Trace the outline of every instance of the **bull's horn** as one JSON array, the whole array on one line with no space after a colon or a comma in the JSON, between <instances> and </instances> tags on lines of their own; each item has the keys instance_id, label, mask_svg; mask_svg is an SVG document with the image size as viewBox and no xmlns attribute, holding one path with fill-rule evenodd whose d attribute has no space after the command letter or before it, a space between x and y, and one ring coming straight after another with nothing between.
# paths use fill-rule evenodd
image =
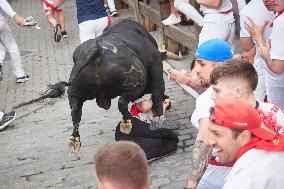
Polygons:
<instances>
[{"instance_id":1,"label":"bull's horn","mask_svg":"<svg viewBox=\"0 0 284 189\"><path fill-rule=\"evenodd\" d=\"M181 56L179 56L171 52L164 49L159 49L160 53L162 54L166 54L166 56L167 58L179 61L183 59L183 57Z\"/></svg>"}]
</instances>

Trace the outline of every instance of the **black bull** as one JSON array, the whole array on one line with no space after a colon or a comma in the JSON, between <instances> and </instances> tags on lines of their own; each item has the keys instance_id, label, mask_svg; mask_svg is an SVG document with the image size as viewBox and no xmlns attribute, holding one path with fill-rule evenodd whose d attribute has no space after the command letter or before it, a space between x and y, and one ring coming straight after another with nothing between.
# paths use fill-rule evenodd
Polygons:
<instances>
[{"instance_id":1,"label":"black bull","mask_svg":"<svg viewBox=\"0 0 284 189\"><path fill-rule=\"evenodd\" d=\"M163 69L161 55L158 49L158 46L155 40L143 25L131 20L123 20L112 26L99 37L95 39L89 40L77 47L73 55L74 64L69 81L68 95L74 129L70 141L70 147L71 151L77 151L80 146L79 124L81 120L82 110L83 103L87 100L96 99L97 105L102 108L109 109L111 105L111 99L120 96L118 103L118 108L123 116L123 124L129 124L132 116L128 110L128 104L147 93L152 94L153 106L154 111L160 116L163 114L163 109L162 100L165 89L165 85L163 77Z\"/></svg>"}]
</instances>

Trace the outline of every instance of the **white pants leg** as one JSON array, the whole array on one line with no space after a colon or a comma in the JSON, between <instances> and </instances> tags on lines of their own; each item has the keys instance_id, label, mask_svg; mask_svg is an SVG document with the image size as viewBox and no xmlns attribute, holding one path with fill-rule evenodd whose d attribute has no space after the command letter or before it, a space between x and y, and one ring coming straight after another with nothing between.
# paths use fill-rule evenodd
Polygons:
<instances>
[{"instance_id":1,"label":"white pants leg","mask_svg":"<svg viewBox=\"0 0 284 189\"><path fill-rule=\"evenodd\" d=\"M234 50L235 32L235 23L228 24L226 23L222 24L209 22L205 22L204 24L203 22L203 26L199 36L199 41L198 46L203 43L211 39L221 39L225 41L226 41L232 45L232 49Z\"/></svg>"},{"instance_id":2,"label":"white pants leg","mask_svg":"<svg viewBox=\"0 0 284 189\"><path fill-rule=\"evenodd\" d=\"M0 111L0 120L1 120L4 114L4 112Z\"/></svg>"},{"instance_id":3,"label":"white pants leg","mask_svg":"<svg viewBox=\"0 0 284 189\"><path fill-rule=\"evenodd\" d=\"M256 64L254 64L255 69L258 75L258 84L256 90L254 91L254 95L257 101L262 102L264 101L266 93L265 80L265 72L264 68L260 65Z\"/></svg>"},{"instance_id":4,"label":"white pants leg","mask_svg":"<svg viewBox=\"0 0 284 189\"><path fill-rule=\"evenodd\" d=\"M175 0L174 3L175 8L187 16L187 18L189 18L193 20L194 22L200 26L204 25L203 24L203 18L195 8L190 4L188 0Z\"/></svg>"},{"instance_id":5,"label":"white pants leg","mask_svg":"<svg viewBox=\"0 0 284 189\"><path fill-rule=\"evenodd\" d=\"M232 167L221 166L217 166L209 164L197 187L197 189L221 189L224 184L224 180L230 171Z\"/></svg>"},{"instance_id":6,"label":"white pants leg","mask_svg":"<svg viewBox=\"0 0 284 189\"><path fill-rule=\"evenodd\" d=\"M108 17L104 17L102 18L98 18L100 19L86 21L79 24L79 35L81 43L82 43L90 39L94 39L102 34L104 29L108 26Z\"/></svg>"},{"instance_id":7,"label":"white pants leg","mask_svg":"<svg viewBox=\"0 0 284 189\"><path fill-rule=\"evenodd\" d=\"M6 50L1 40L0 41L0 65L2 65L5 57L5 52Z\"/></svg>"},{"instance_id":8,"label":"white pants leg","mask_svg":"<svg viewBox=\"0 0 284 189\"><path fill-rule=\"evenodd\" d=\"M277 87L269 85L270 86L266 86L266 90L268 101L269 102L279 105L283 110L284 108L284 87Z\"/></svg>"},{"instance_id":9,"label":"white pants leg","mask_svg":"<svg viewBox=\"0 0 284 189\"><path fill-rule=\"evenodd\" d=\"M13 36L10 28L7 23L3 20L2 20L0 24L0 39L2 44L9 53L10 55L13 68L13 71L16 76L17 77L21 77L26 76L22 67L20 53L17 45L15 40ZM3 53L4 52L0 53L3 57Z\"/></svg>"},{"instance_id":10,"label":"white pants leg","mask_svg":"<svg viewBox=\"0 0 284 189\"><path fill-rule=\"evenodd\" d=\"M111 12L116 11L116 9L115 5L114 0L107 0L109 8Z\"/></svg>"}]
</instances>

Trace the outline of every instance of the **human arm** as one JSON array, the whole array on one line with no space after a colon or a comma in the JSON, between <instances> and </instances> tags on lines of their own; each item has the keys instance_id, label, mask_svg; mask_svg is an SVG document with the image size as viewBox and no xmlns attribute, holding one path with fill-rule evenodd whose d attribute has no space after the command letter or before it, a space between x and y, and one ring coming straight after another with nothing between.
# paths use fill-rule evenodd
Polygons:
<instances>
[{"instance_id":1,"label":"human arm","mask_svg":"<svg viewBox=\"0 0 284 189\"><path fill-rule=\"evenodd\" d=\"M209 159L209 157L211 153L211 148L213 148L208 145L208 133L209 119L207 116L206 118L202 118L198 121L199 123L199 130L196 139L196 141L193 147L192 154L190 161L189 177L187 183L186 188L196 188L207 167Z\"/></svg>"},{"instance_id":2,"label":"human arm","mask_svg":"<svg viewBox=\"0 0 284 189\"><path fill-rule=\"evenodd\" d=\"M151 111L153 106L153 102L152 99L148 99L150 100L144 100L140 102L136 103L136 107L142 112L144 113L147 112Z\"/></svg>"},{"instance_id":3,"label":"human arm","mask_svg":"<svg viewBox=\"0 0 284 189\"><path fill-rule=\"evenodd\" d=\"M0 6L3 11L8 15L14 19L15 23L19 26L23 26L24 24L24 18L16 14L16 13L12 8L9 3L5 0L0 0Z\"/></svg>"},{"instance_id":4,"label":"human arm","mask_svg":"<svg viewBox=\"0 0 284 189\"><path fill-rule=\"evenodd\" d=\"M170 72L169 75L169 79L172 80L176 81L178 83L186 85L190 85L191 82L189 76L188 78L188 74L185 72Z\"/></svg>"},{"instance_id":5,"label":"human arm","mask_svg":"<svg viewBox=\"0 0 284 189\"><path fill-rule=\"evenodd\" d=\"M221 4L222 4L222 0L196 0L197 3L208 8L211 8L216 9L220 8Z\"/></svg>"}]
</instances>

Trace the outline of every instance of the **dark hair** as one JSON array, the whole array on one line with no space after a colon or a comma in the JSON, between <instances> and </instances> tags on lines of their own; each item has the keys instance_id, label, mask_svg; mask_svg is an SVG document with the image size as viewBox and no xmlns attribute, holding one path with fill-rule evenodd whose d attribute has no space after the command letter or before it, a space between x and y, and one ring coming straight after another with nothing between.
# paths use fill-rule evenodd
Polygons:
<instances>
[{"instance_id":1,"label":"dark hair","mask_svg":"<svg viewBox=\"0 0 284 189\"><path fill-rule=\"evenodd\" d=\"M245 0L245 3L247 4L252 0Z\"/></svg>"},{"instance_id":2,"label":"dark hair","mask_svg":"<svg viewBox=\"0 0 284 189\"><path fill-rule=\"evenodd\" d=\"M242 80L248 83L253 91L256 89L258 81L258 76L256 71L252 64L242 61L230 60L217 67L211 72L210 79L211 84L217 84L220 80L221 79L237 79Z\"/></svg>"},{"instance_id":3,"label":"dark hair","mask_svg":"<svg viewBox=\"0 0 284 189\"><path fill-rule=\"evenodd\" d=\"M94 157L96 169L96 173L100 182L108 181L112 183L113 185L117 185L121 187L126 185L134 189L139 189L148 182L148 165L145 153L137 144L133 142L124 141L120 141L114 143L105 145L98 150Z\"/></svg>"},{"instance_id":4,"label":"dark hair","mask_svg":"<svg viewBox=\"0 0 284 189\"><path fill-rule=\"evenodd\" d=\"M190 66L190 67L191 72L194 68L196 63L196 59L194 58L192 61L192 62Z\"/></svg>"},{"instance_id":5,"label":"dark hair","mask_svg":"<svg viewBox=\"0 0 284 189\"><path fill-rule=\"evenodd\" d=\"M170 98L168 95L164 94L163 96L163 100L167 99L171 99ZM168 107L165 109L168 110L171 108L171 102L170 100Z\"/></svg>"}]
</instances>

